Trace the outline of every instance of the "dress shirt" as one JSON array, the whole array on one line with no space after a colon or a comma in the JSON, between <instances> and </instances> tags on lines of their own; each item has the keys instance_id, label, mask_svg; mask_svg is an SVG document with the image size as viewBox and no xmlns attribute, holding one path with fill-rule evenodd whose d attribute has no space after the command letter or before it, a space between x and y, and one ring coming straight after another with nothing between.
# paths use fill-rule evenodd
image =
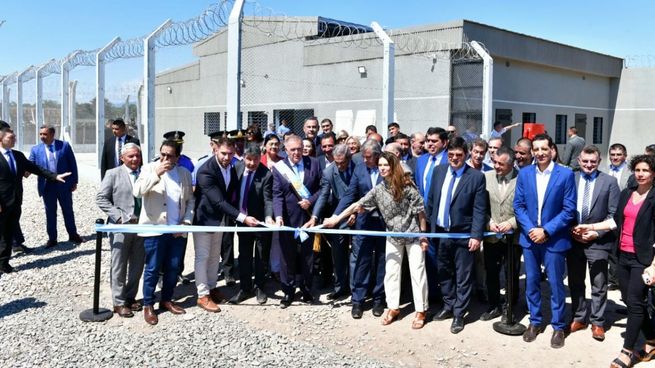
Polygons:
<instances>
[{"instance_id":1,"label":"dress shirt","mask_svg":"<svg viewBox=\"0 0 655 368\"><path fill-rule=\"evenodd\" d=\"M617 167L611 164L609 166L608 174L616 179L619 183L623 170L625 170L627 166L627 162L624 161L622 164Z\"/></svg>"},{"instance_id":2,"label":"dress shirt","mask_svg":"<svg viewBox=\"0 0 655 368\"><path fill-rule=\"evenodd\" d=\"M167 223L169 225L179 225L181 220L180 215L180 202L182 191L180 180L176 168L166 172L161 176L164 181L166 196Z\"/></svg>"},{"instance_id":3,"label":"dress shirt","mask_svg":"<svg viewBox=\"0 0 655 368\"><path fill-rule=\"evenodd\" d=\"M121 163L120 159L121 153L120 151L125 144L126 135L124 135L120 137L116 137L115 142L115 160L116 166L119 166Z\"/></svg>"},{"instance_id":4,"label":"dress shirt","mask_svg":"<svg viewBox=\"0 0 655 368\"><path fill-rule=\"evenodd\" d=\"M584 190L588 175L581 172L577 190L578 197L577 204L578 222L583 223L582 215L582 211L584 195ZM598 176L598 171L595 171L590 177L590 181L589 194L587 205L590 211L591 205L596 179Z\"/></svg>"},{"instance_id":5,"label":"dress shirt","mask_svg":"<svg viewBox=\"0 0 655 368\"><path fill-rule=\"evenodd\" d=\"M536 172L536 184L538 199L538 212L537 225L541 227L541 216L542 210L544 203L544 199L549 180L553 171L555 163L552 160L547 167L542 173L537 164L535 172Z\"/></svg>"},{"instance_id":6,"label":"dress shirt","mask_svg":"<svg viewBox=\"0 0 655 368\"><path fill-rule=\"evenodd\" d=\"M226 191L229 186L231 178L231 173L230 175L231 167L229 164L227 168L225 168L219 164L219 167L224 180Z\"/></svg>"},{"instance_id":7,"label":"dress shirt","mask_svg":"<svg viewBox=\"0 0 655 368\"><path fill-rule=\"evenodd\" d=\"M373 167L375 168L367 168L368 171L370 176L371 182L371 187L375 187L377 184L377 180L379 175L379 171L377 167Z\"/></svg>"},{"instance_id":8,"label":"dress shirt","mask_svg":"<svg viewBox=\"0 0 655 368\"><path fill-rule=\"evenodd\" d=\"M48 169L54 173L57 173L57 158L54 146L54 142L49 145L45 145L46 156L48 164Z\"/></svg>"},{"instance_id":9,"label":"dress shirt","mask_svg":"<svg viewBox=\"0 0 655 368\"><path fill-rule=\"evenodd\" d=\"M445 220L445 209L447 197L447 193L451 180L455 180L455 182L452 190L451 199L456 191L460 180L465 168L465 163L462 167L455 171L454 172L452 168L448 168L445 179L442 185L437 218L437 225L444 228ZM429 191L429 188L425 189Z\"/></svg>"},{"instance_id":10,"label":"dress shirt","mask_svg":"<svg viewBox=\"0 0 655 368\"><path fill-rule=\"evenodd\" d=\"M138 176L138 174L135 178L135 175L131 174L133 173L133 170L124 165L121 166L127 171L129 177L132 184L133 186L135 182ZM141 170L137 169L137 173L141 172L139 171Z\"/></svg>"},{"instance_id":11,"label":"dress shirt","mask_svg":"<svg viewBox=\"0 0 655 368\"><path fill-rule=\"evenodd\" d=\"M299 178L301 182L304 182L304 166L302 158L297 164L293 164L290 160L289 163L291 164L292 168L292 170L296 173Z\"/></svg>"}]
</instances>

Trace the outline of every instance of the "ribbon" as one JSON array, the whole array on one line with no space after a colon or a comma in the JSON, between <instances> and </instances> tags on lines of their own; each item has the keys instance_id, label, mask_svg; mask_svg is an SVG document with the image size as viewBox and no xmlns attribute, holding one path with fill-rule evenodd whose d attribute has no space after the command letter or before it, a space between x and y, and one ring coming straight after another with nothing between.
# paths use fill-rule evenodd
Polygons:
<instances>
[{"instance_id":1,"label":"ribbon","mask_svg":"<svg viewBox=\"0 0 655 368\"><path fill-rule=\"evenodd\" d=\"M299 228L284 226L271 225L260 222L258 227L230 226L209 226L187 225L163 225L141 224L96 224L95 228L96 232L107 232L136 233L148 235L156 235L177 233L212 232L232 232L253 233L285 231L294 233L294 237L299 238L303 241L307 239L309 233L350 235L367 236L400 237L398 238L419 238L419 237L448 239L466 239L470 238L470 233L420 233L362 230L338 229L327 229L320 225L308 228ZM484 232L482 237L494 236L501 237L507 234L491 232Z\"/></svg>"}]
</instances>

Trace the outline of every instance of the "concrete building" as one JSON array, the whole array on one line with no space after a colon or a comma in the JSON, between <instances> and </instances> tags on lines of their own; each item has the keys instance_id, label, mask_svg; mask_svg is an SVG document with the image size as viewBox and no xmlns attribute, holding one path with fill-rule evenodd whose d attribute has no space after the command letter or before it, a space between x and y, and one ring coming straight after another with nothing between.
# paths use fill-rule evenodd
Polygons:
<instances>
[{"instance_id":1,"label":"concrete building","mask_svg":"<svg viewBox=\"0 0 655 368\"><path fill-rule=\"evenodd\" d=\"M461 132L472 127L480 134L482 119L482 60L461 47L464 42L477 41L485 46L494 61L492 121L544 123L549 134L564 148L567 127L575 126L588 143L597 144L605 153L609 144L620 141L628 146L630 152L641 152L647 143L654 143L647 136L634 134L634 127L655 117L655 70L623 69L623 59L465 20L441 24L406 28L388 31L396 44L395 77L395 119L403 132L425 131L429 126L445 126L453 122ZM388 122L382 120L382 47L372 32L355 37L343 36L333 37L325 25L340 22L317 17L298 17L292 21L273 18L264 23L246 18L243 25L241 95L242 127L257 121L264 130L267 123L288 120L293 130L300 132L303 119L313 115L334 120L337 129L345 129L356 135L363 135L365 126L374 123L383 134ZM185 150L190 157L198 157L208 152L206 132L225 128L227 32L222 32L194 46L197 62L158 75L156 81L156 137L171 129L183 129L187 132ZM515 142L522 132L517 128L508 133L506 141Z\"/></svg>"}]
</instances>

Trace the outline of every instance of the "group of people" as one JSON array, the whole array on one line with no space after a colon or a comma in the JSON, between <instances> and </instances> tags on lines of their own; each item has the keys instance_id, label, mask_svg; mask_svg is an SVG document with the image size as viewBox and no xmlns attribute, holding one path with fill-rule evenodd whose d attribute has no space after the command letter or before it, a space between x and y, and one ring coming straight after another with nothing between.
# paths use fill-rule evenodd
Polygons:
<instances>
[{"instance_id":1,"label":"group of people","mask_svg":"<svg viewBox=\"0 0 655 368\"><path fill-rule=\"evenodd\" d=\"M73 193L77 187L78 180L77 165L73 151L68 142L55 139L55 128L49 125L44 125L39 128L40 143L33 146L28 159L21 151L15 150L16 136L8 123L0 119L0 150L2 154L0 161L0 274L16 272L14 268L9 262L12 257L31 252L32 249L24 245L25 239L20 227L21 210L23 198L23 179L32 174L38 175L37 185L38 193L44 204L48 240L44 247L51 248L58 246L57 223L57 204L60 206L66 230L69 236L68 241L78 245L85 240L78 234L73 211Z\"/></svg>"}]
</instances>

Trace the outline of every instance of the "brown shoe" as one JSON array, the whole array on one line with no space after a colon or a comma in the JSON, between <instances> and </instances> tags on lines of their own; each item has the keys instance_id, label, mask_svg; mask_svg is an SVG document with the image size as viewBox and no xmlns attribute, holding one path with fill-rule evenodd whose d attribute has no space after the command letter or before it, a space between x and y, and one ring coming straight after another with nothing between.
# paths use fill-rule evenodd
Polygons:
<instances>
[{"instance_id":1,"label":"brown shoe","mask_svg":"<svg viewBox=\"0 0 655 368\"><path fill-rule=\"evenodd\" d=\"M143 309L143 305L139 302L134 301L130 303L128 303L129 308L134 312L137 312L142 310Z\"/></svg>"},{"instance_id":2,"label":"brown shoe","mask_svg":"<svg viewBox=\"0 0 655 368\"><path fill-rule=\"evenodd\" d=\"M143 311L144 309L144 319L148 324L152 325L156 325L158 322L158 317L155 310L153 306L144 306Z\"/></svg>"},{"instance_id":3,"label":"brown shoe","mask_svg":"<svg viewBox=\"0 0 655 368\"><path fill-rule=\"evenodd\" d=\"M593 338L598 341L604 341L605 337L605 331L603 327L602 326L592 325L591 329Z\"/></svg>"},{"instance_id":4,"label":"brown shoe","mask_svg":"<svg viewBox=\"0 0 655 368\"><path fill-rule=\"evenodd\" d=\"M564 331L562 330L554 330L551 339L551 347L555 349L562 348L565 344L565 340L566 336Z\"/></svg>"},{"instance_id":5,"label":"brown shoe","mask_svg":"<svg viewBox=\"0 0 655 368\"><path fill-rule=\"evenodd\" d=\"M219 290L218 288L214 288L210 290L210 294L209 294L213 302L216 304L224 303L227 299Z\"/></svg>"},{"instance_id":6,"label":"brown shoe","mask_svg":"<svg viewBox=\"0 0 655 368\"><path fill-rule=\"evenodd\" d=\"M586 329L589 326L586 324L581 322L575 321L573 321L570 326L570 332L573 333L582 330Z\"/></svg>"},{"instance_id":7,"label":"brown shoe","mask_svg":"<svg viewBox=\"0 0 655 368\"><path fill-rule=\"evenodd\" d=\"M160 309L165 309L170 312L177 315L184 314L186 313L184 309L171 301L168 301L164 302L160 302Z\"/></svg>"},{"instance_id":8,"label":"brown shoe","mask_svg":"<svg viewBox=\"0 0 655 368\"><path fill-rule=\"evenodd\" d=\"M535 340L538 334L542 333L544 331L544 327L531 324L530 323L528 327L526 330L523 335L523 340L526 342L531 342Z\"/></svg>"},{"instance_id":9,"label":"brown shoe","mask_svg":"<svg viewBox=\"0 0 655 368\"><path fill-rule=\"evenodd\" d=\"M124 305L118 305L120 306L115 306L113 307L114 313L118 314L121 317L126 318L130 318L134 316L134 315L131 309Z\"/></svg>"},{"instance_id":10,"label":"brown shoe","mask_svg":"<svg viewBox=\"0 0 655 368\"><path fill-rule=\"evenodd\" d=\"M221 310L218 305L214 303L209 295L206 295L199 298L198 297L197 305L206 311L216 313L221 311Z\"/></svg>"}]
</instances>

